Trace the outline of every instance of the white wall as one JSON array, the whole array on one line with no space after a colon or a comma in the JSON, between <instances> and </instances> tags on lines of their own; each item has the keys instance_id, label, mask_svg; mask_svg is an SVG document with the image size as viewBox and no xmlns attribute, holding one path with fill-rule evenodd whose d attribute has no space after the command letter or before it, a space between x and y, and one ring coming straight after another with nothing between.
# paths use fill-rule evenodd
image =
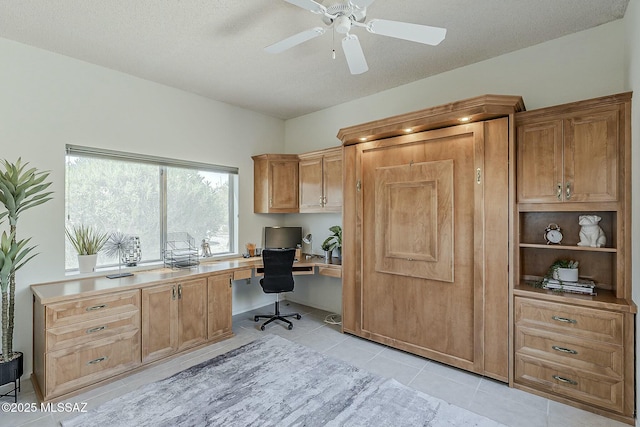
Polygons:
<instances>
[{"instance_id":1,"label":"white wall","mask_svg":"<svg viewBox=\"0 0 640 427\"><path fill-rule=\"evenodd\" d=\"M297 153L335 146L341 144L336 135L341 128L485 94L522 95L527 110L622 92L628 89L625 80L625 24L620 20L608 24L428 78L294 119L286 121L285 146L288 153ZM296 291L290 298L298 302L340 312L340 288L327 284L319 295L310 290ZM316 240L318 246L328 234L327 225L341 220L340 215L329 215L325 221L313 222L303 215L288 215L286 220L289 225L303 225L306 231L323 238Z\"/></svg>"},{"instance_id":2,"label":"white wall","mask_svg":"<svg viewBox=\"0 0 640 427\"><path fill-rule=\"evenodd\" d=\"M283 218L253 214L253 164L250 156L267 152L282 152L284 148L284 121L228 105L63 56L0 38L0 158L15 161L19 157L42 170L49 170L55 193L53 201L22 214L19 224L19 237L33 236L39 255L17 274L17 309L14 348L25 353L25 372L31 372L32 323L31 294L28 286L32 284L64 279L64 144L73 144L239 167L239 242L241 251L247 241L260 241L262 226L276 224ZM234 286L234 314L269 303L272 299L263 294L259 286Z\"/></svg>"},{"instance_id":3,"label":"white wall","mask_svg":"<svg viewBox=\"0 0 640 427\"><path fill-rule=\"evenodd\" d=\"M625 26L626 72L626 89L634 91L632 102L632 219L631 229L632 239L632 285L633 299L637 304L640 298L640 173L638 173L640 166L640 57L640 16L640 0L630 0L624 19ZM638 329L636 329L636 355L640 351L640 343L638 337ZM636 406L640 393L640 384L636 378ZM636 373L640 372L640 359L636 356ZM637 419L635 425L640 425Z\"/></svg>"}]
</instances>

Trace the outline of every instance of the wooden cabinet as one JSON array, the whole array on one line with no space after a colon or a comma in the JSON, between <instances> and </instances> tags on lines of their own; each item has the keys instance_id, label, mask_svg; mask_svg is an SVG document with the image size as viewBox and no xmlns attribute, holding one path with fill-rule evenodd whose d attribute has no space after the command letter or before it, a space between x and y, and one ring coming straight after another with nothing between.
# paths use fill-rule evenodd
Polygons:
<instances>
[{"instance_id":1,"label":"wooden cabinet","mask_svg":"<svg viewBox=\"0 0 640 427\"><path fill-rule=\"evenodd\" d=\"M162 358L185 349L202 343L207 340L207 279L203 278L176 283L161 285L142 289L142 361L145 363Z\"/></svg>"},{"instance_id":2,"label":"wooden cabinet","mask_svg":"<svg viewBox=\"0 0 640 427\"><path fill-rule=\"evenodd\" d=\"M631 299L630 230L630 121L631 93L626 93L516 114L517 139L517 212L514 224L515 248L514 383L516 387L627 422L633 421L635 396L634 351L634 319L637 308ZM559 259L569 259L579 261L579 277L595 281L597 295L579 295L539 289L540 282L553 262ZM581 228L578 223L580 215L598 215L607 243L602 247L578 246ZM564 235L559 245L545 244L544 229L551 223L558 224Z\"/></svg>"},{"instance_id":3,"label":"wooden cabinet","mask_svg":"<svg viewBox=\"0 0 640 427\"><path fill-rule=\"evenodd\" d=\"M618 160L620 127L623 120L624 109L620 104L601 107L586 107L581 110L547 110L545 115L538 111L521 113L518 117L517 141L518 165L518 202L523 203L591 202L617 201Z\"/></svg>"},{"instance_id":4,"label":"wooden cabinet","mask_svg":"<svg viewBox=\"0 0 640 427\"><path fill-rule=\"evenodd\" d=\"M232 280L235 276L228 273L211 276L207 279L208 293L208 338L211 339L218 337L230 336L232 329Z\"/></svg>"},{"instance_id":5,"label":"wooden cabinet","mask_svg":"<svg viewBox=\"0 0 640 427\"><path fill-rule=\"evenodd\" d=\"M298 212L298 187L299 183L298 166L298 155L272 154L262 154L264 155L253 156L254 166L254 213L294 213Z\"/></svg>"},{"instance_id":6,"label":"wooden cabinet","mask_svg":"<svg viewBox=\"0 0 640 427\"><path fill-rule=\"evenodd\" d=\"M79 388L132 369L140 365L140 290L134 290L97 297L85 298L45 305L34 299L34 375L40 388L39 392L44 398L48 399L63 395Z\"/></svg>"},{"instance_id":7,"label":"wooden cabinet","mask_svg":"<svg viewBox=\"0 0 640 427\"><path fill-rule=\"evenodd\" d=\"M509 137L515 131L511 115L521 107L520 97L482 97L341 130L339 134L347 144L344 148L343 269L343 331L506 382L509 378L509 238L508 227L515 202L509 195L516 164L508 161L515 142ZM481 110L488 116L476 115L474 124L455 125L458 118L473 114ZM423 131L406 134L406 128L417 128ZM446 123L447 128L428 130L429 126L437 127ZM365 142L357 141L364 136L374 140Z\"/></svg>"},{"instance_id":8,"label":"wooden cabinet","mask_svg":"<svg viewBox=\"0 0 640 427\"><path fill-rule=\"evenodd\" d=\"M628 373L633 371L633 361L628 359L632 354L625 350L625 333L628 314L567 304L515 297L515 366L514 381L519 384L549 393L562 398L570 399L590 407L594 406L621 414L633 408L633 402L628 400L633 394L633 378L628 378ZM626 381L632 381L628 387Z\"/></svg>"},{"instance_id":9,"label":"wooden cabinet","mask_svg":"<svg viewBox=\"0 0 640 427\"><path fill-rule=\"evenodd\" d=\"M303 213L326 212L341 212L342 208L342 147L307 153L299 155L299 211Z\"/></svg>"}]
</instances>

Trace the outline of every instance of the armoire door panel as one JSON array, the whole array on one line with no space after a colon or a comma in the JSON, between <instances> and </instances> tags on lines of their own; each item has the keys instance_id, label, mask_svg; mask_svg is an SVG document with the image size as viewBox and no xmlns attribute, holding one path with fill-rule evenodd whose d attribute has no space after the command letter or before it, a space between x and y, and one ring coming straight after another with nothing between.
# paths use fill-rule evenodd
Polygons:
<instances>
[{"instance_id":1,"label":"armoire door panel","mask_svg":"<svg viewBox=\"0 0 640 427\"><path fill-rule=\"evenodd\" d=\"M482 310L482 300L476 297L476 285L482 282L475 260L476 251L482 247L481 233L474 233L478 215L482 215L475 191L483 191L483 185L476 182L476 169L483 162L475 157L483 151L483 125L479 123L393 138L363 145L360 158L362 178L361 200L362 238L361 325L364 332L411 344L432 352L445 354L460 361L459 366L472 370L481 370L481 361L476 360L475 347L483 325L476 319L478 310ZM447 267L438 272L415 266L435 263L427 260L429 252ZM411 252L410 260L392 255ZM432 236L436 244L428 243ZM391 225L391 230L382 230ZM405 241L400 238L404 233Z\"/></svg>"},{"instance_id":2,"label":"armoire door panel","mask_svg":"<svg viewBox=\"0 0 640 427\"><path fill-rule=\"evenodd\" d=\"M375 172L375 213L376 271L398 275L416 277L453 283L453 160L438 161L379 168Z\"/></svg>"}]
</instances>

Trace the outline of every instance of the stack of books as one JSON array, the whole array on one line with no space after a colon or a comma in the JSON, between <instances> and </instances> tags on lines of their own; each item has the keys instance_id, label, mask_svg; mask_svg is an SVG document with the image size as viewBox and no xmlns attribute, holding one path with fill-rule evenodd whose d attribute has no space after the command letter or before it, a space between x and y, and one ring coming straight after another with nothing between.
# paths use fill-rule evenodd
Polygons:
<instances>
[{"instance_id":1,"label":"stack of books","mask_svg":"<svg viewBox=\"0 0 640 427\"><path fill-rule=\"evenodd\" d=\"M558 291L575 293L587 295L596 295L595 284L593 281L585 279L580 279L576 282L562 281L550 278L545 278L543 281L543 288Z\"/></svg>"}]
</instances>

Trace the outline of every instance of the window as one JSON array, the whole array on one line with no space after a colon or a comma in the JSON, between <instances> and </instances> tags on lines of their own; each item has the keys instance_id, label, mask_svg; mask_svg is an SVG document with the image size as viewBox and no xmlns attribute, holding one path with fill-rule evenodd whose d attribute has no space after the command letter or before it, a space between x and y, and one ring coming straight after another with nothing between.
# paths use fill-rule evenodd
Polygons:
<instances>
[{"instance_id":1,"label":"window","mask_svg":"<svg viewBox=\"0 0 640 427\"><path fill-rule=\"evenodd\" d=\"M200 248L203 240L208 242L213 255L237 253L237 230L235 221L237 201L237 169L227 167L130 154L75 146L67 146L66 165L66 226L92 226L103 232L110 233L116 231L139 237L142 255L141 263L161 262L167 236L176 232L186 232L194 239L196 247ZM65 268L70 271L78 268L77 255L69 242L65 240ZM119 265L117 257L108 257L103 253L99 253L97 267L110 267Z\"/></svg>"}]
</instances>

